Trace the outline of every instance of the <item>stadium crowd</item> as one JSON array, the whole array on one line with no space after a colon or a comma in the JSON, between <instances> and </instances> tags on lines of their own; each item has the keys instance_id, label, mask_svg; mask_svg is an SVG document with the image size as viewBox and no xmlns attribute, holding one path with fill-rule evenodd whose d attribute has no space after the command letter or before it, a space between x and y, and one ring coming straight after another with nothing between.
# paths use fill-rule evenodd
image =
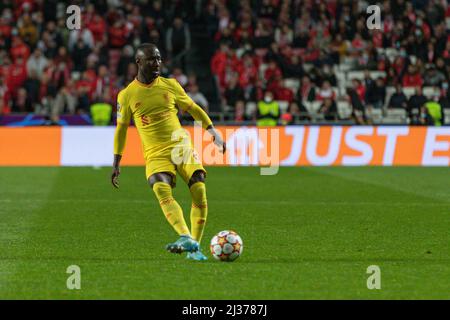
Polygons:
<instances>
[{"instance_id":1,"label":"stadium crowd","mask_svg":"<svg viewBox=\"0 0 450 320\"><path fill-rule=\"evenodd\" d=\"M210 106L209 98L203 94L195 73L186 75L186 58L192 46L189 23L195 19L201 22L213 46L210 59L211 71L216 82L222 118L234 123L255 122L262 125L289 124L315 120L336 121L346 117L359 124L373 123L375 114L380 113L385 116L393 109L403 110L410 124L444 124L444 109L450 110L450 91L448 87L450 71L450 7L447 0L394 0L372 1L330 0L167 0L128 0L70 1L82 7L81 30L69 30L66 25L66 3L54 0L2 0L0 7L0 115L11 113L33 113L47 115L52 123L57 123L61 114L90 114L93 105L100 103L113 106L119 90L133 80L137 71L134 61L134 50L140 43L151 42L158 45L164 58L163 75L175 77L197 103L207 110ZM381 10L381 29L368 30L366 6L379 3Z\"/></svg>"}]
</instances>

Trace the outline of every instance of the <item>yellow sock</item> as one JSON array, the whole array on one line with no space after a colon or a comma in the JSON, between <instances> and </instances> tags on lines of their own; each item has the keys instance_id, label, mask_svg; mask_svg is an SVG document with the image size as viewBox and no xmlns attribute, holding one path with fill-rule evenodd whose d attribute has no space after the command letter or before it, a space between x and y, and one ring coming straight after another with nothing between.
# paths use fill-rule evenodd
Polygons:
<instances>
[{"instance_id":1,"label":"yellow sock","mask_svg":"<svg viewBox=\"0 0 450 320\"><path fill-rule=\"evenodd\" d=\"M173 197L172 194L172 189L170 185L162 182L158 182L153 185L153 190L159 202L163 212L167 220L172 226L179 235L190 235L190 233L184 218L183 214L182 209Z\"/></svg>"},{"instance_id":2,"label":"yellow sock","mask_svg":"<svg viewBox=\"0 0 450 320\"><path fill-rule=\"evenodd\" d=\"M191 232L192 236L196 241L200 242L202 237L206 222L207 215L208 211L207 205L206 188L204 182L197 182L190 187L191 197L192 195L191 220Z\"/></svg>"}]
</instances>

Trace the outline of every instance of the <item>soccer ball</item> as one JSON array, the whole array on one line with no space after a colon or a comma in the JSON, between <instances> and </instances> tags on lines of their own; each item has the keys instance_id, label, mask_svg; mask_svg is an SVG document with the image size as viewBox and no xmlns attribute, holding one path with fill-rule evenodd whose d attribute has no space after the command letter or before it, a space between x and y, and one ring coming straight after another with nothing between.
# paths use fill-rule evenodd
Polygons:
<instances>
[{"instance_id":1,"label":"soccer ball","mask_svg":"<svg viewBox=\"0 0 450 320\"><path fill-rule=\"evenodd\" d=\"M210 245L210 249L211 253L215 259L222 261L226 261L230 262L235 260L242 254L243 248L243 242L240 236L234 231L230 230L220 232L212 238Z\"/></svg>"}]
</instances>

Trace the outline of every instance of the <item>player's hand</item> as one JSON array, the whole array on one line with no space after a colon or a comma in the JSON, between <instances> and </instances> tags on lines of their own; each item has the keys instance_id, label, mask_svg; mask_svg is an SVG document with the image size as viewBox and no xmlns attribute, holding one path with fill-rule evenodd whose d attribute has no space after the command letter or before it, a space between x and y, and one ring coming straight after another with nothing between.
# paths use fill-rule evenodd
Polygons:
<instances>
[{"instance_id":1,"label":"player's hand","mask_svg":"<svg viewBox=\"0 0 450 320\"><path fill-rule=\"evenodd\" d=\"M111 181L113 186L118 189L119 187L119 178L118 180L120 173L120 169L118 167L114 167L112 173L111 177Z\"/></svg>"},{"instance_id":2,"label":"player's hand","mask_svg":"<svg viewBox=\"0 0 450 320\"><path fill-rule=\"evenodd\" d=\"M220 152L224 154L226 151L226 143L224 142L220 136L218 137L214 137L214 143L217 147L218 146Z\"/></svg>"},{"instance_id":3,"label":"player's hand","mask_svg":"<svg viewBox=\"0 0 450 320\"><path fill-rule=\"evenodd\" d=\"M226 144L223 140L219 132L214 128L207 129L209 130L207 131L212 135L214 144L217 146L218 146L219 150L221 153L225 153L226 151Z\"/></svg>"}]
</instances>

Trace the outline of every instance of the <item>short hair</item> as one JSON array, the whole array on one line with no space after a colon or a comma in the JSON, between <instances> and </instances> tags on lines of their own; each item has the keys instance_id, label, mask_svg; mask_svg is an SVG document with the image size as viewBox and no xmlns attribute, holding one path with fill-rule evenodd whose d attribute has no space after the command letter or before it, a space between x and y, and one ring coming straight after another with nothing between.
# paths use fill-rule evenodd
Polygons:
<instances>
[{"instance_id":1,"label":"short hair","mask_svg":"<svg viewBox=\"0 0 450 320\"><path fill-rule=\"evenodd\" d=\"M158 49L156 45L152 43L141 43L136 49L135 57L137 57L137 55L139 51L143 51L155 49Z\"/></svg>"}]
</instances>

